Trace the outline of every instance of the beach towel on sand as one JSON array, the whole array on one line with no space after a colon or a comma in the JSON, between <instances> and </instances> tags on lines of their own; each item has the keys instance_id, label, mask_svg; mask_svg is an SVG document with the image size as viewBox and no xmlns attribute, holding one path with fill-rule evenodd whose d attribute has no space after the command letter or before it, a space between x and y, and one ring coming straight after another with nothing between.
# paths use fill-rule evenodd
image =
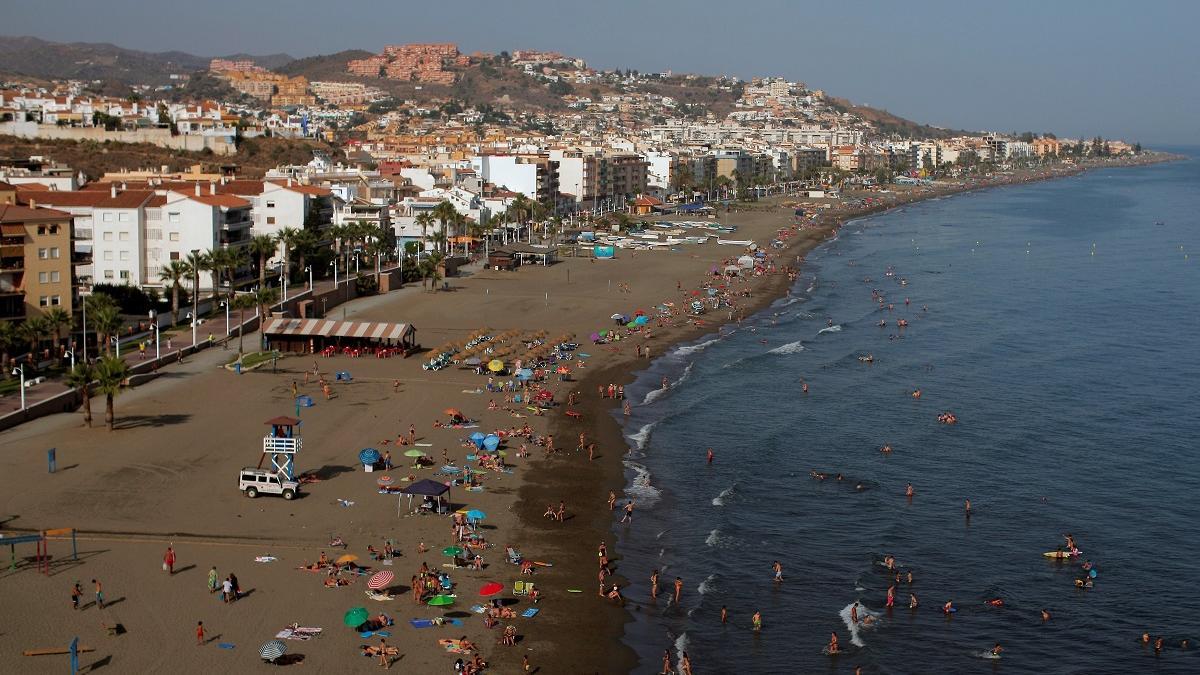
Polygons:
<instances>
[{"instance_id":1,"label":"beach towel on sand","mask_svg":"<svg viewBox=\"0 0 1200 675\"><path fill-rule=\"evenodd\" d=\"M435 620L427 619L413 619L408 622L415 628L429 628L438 625ZM448 618L443 620L441 624L446 625L462 626L463 624L462 619Z\"/></svg>"},{"instance_id":2,"label":"beach towel on sand","mask_svg":"<svg viewBox=\"0 0 1200 675\"><path fill-rule=\"evenodd\" d=\"M447 652L461 654L469 654L470 651L462 648L461 644L462 644L461 640L453 639L439 639L438 644L444 647L447 651Z\"/></svg>"},{"instance_id":3,"label":"beach towel on sand","mask_svg":"<svg viewBox=\"0 0 1200 675\"><path fill-rule=\"evenodd\" d=\"M537 615L540 610L537 608L528 608L523 612L521 616L527 618L532 618Z\"/></svg>"}]
</instances>

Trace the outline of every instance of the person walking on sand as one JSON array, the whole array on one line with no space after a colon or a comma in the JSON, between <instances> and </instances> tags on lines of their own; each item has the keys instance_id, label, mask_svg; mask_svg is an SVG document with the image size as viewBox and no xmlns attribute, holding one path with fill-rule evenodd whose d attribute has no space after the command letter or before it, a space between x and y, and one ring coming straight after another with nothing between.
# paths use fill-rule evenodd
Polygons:
<instances>
[{"instance_id":1,"label":"person walking on sand","mask_svg":"<svg viewBox=\"0 0 1200 675\"><path fill-rule=\"evenodd\" d=\"M210 593L216 593L220 587L219 582L219 576L216 567L212 566L208 575L208 588Z\"/></svg>"},{"instance_id":2,"label":"person walking on sand","mask_svg":"<svg viewBox=\"0 0 1200 675\"><path fill-rule=\"evenodd\" d=\"M410 446L415 444L416 432L415 425L410 423L409 430L408 438Z\"/></svg>"},{"instance_id":3,"label":"person walking on sand","mask_svg":"<svg viewBox=\"0 0 1200 675\"><path fill-rule=\"evenodd\" d=\"M205 629L202 621L198 621L196 629L196 640L197 638L196 646L203 646L205 638Z\"/></svg>"},{"instance_id":4,"label":"person walking on sand","mask_svg":"<svg viewBox=\"0 0 1200 675\"><path fill-rule=\"evenodd\" d=\"M681 594L683 586L683 582L681 578L677 576L674 582L674 601L677 606L680 601Z\"/></svg>"},{"instance_id":5,"label":"person walking on sand","mask_svg":"<svg viewBox=\"0 0 1200 675\"><path fill-rule=\"evenodd\" d=\"M82 595L82 590L79 582L77 580L73 585L71 591L71 597L72 605L74 610L79 610L80 606L80 599Z\"/></svg>"},{"instance_id":6,"label":"person walking on sand","mask_svg":"<svg viewBox=\"0 0 1200 675\"><path fill-rule=\"evenodd\" d=\"M386 669L390 669L391 661L388 655L388 651L386 641L385 639L381 638L379 647L380 661L380 665Z\"/></svg>"},{"instance_id":7,"label":"person walking on sand","mask_svg":"<svg viewBox=\"0 0 1200 675\"><path fill-rule=\"evenodd\" d=\"M176 555L172 546L169 545L164 555L163 562L164 568L170 575L174 575L173 567L176 561Z\"/></svg>"}]
</instances>

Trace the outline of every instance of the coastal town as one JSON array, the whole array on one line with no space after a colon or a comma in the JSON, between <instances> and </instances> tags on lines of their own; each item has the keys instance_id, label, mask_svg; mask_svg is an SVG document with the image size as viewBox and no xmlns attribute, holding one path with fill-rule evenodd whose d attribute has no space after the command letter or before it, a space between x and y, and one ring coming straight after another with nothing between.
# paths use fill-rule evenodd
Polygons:
<instances>
[{"instance_id":1,"label":"coastal town","mask_svg":"<svg viewBox=\"0 0 1200 675\"><path fill-rule=\"evenodd\" d=\"M416 43L285 62L221 56L194 70L170 64L137 82L0 75L0 446L0 548L12 552L0 586L7 608L31 615L2 642L7 662L31 671L81 663L123 671L240 672L267 662L332 673L394 667L412 672L627 672L636 657L619 644L631 584L641 595L650 570L623 568L612 527L634 521L638 498L624 489L628 442L615 420L650 402L623 396L636 373L677 345L740 323L791 291L809 253L851 219L936 197L1166 159L1131 139L1061 137L1049 132L960 131L918 124L792 80L594 68L576 56L532 49L466 53L453 43ZM683 579L653 571L653 595L629 602L675 604L701 580ZM663 672L692 673L688 652L668 650Z\"/></svg>"}]
</instances>

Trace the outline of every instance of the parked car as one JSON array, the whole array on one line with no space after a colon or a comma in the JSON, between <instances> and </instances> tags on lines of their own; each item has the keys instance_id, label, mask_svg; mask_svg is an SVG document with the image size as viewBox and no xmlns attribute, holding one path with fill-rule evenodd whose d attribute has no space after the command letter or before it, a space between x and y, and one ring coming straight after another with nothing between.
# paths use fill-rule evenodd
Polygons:
<instances>
[{"instance_id":1,"label":"parked car","mask_svg":"<svg viewBox=\"0 0 1200 675\"><path fill-rule=\"evenodd\" d=\"M286 477L285 475L266 470L254 468L246 468L240 471L239 488L248 498L255 498L260 494L275 494L280 495L287 500L293 499L299 492L299 483Z\"/></svg>"}]
</instances>

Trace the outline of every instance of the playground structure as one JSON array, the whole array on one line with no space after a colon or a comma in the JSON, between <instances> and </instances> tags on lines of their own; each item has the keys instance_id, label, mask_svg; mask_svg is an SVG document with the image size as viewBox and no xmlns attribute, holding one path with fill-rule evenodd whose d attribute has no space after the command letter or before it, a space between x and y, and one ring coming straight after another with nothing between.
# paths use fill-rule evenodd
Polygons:
<instances>
[{"instance_id":1,"label":"playground structure","mask_svg":"<svg viewBox=\"0 0 1200 675\"><path fill-rule=\"evenodd\" d=\"M49 576L50 570L51 556L49 552L49 540L70 537L72 548L72 560L78 560L76 533L73 528L62 528L42 531L34 534L7 536L0 535L0 545L10 545L10 570L16 570L17 566L16 562L15 549L17 544L35 543L36 551L34 558L38 572Z\"/></svg>"},{"instance_id":2,"label":"playground structure","mask_svg":"<svg viewBox=\"0 0 1200 675\"><path fill-rule=\"evenodd\" d=\"M294 456L302 447L302 440L299 429L301 419L292 417L280 416L269 420L264 423L271 427L270 433L263 438L263 454L257 467L261 469L265 460L269 457L274 471L285 476L290 480L295 480Z\"/></svg>"}]
</instances>

